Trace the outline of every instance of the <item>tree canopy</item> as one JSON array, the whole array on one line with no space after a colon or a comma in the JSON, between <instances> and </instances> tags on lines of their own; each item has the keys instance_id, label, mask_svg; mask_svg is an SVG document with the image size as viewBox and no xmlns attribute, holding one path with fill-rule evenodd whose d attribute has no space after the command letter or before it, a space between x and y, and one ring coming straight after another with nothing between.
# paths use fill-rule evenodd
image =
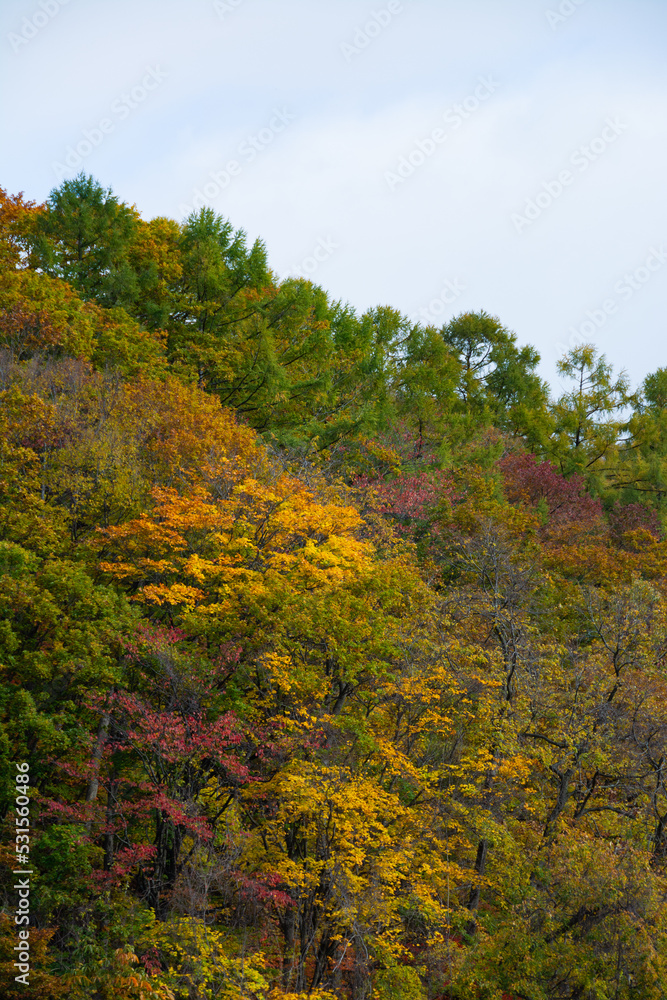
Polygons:
<instances>
[{"instance_id":1,"label":"tree canopy","mask_svg":"<svg viewBox=\"0 0 667 1000\"><path fill-rule=\"evenodd\" d=\"M263 245L208 208L183 220L145 219L90 177L82 175L56 188L42 206L0 191L0 876L0 991L5 997L86 1000L368 1000L664 1000L667 996L667 536L667 374L659 368L635 390L591 344L569 351L558 367L569 387L557 399L537 373L539 353L483 310L458 315L440 328L413 323L387 304L359 313L308 280L276 280ZM31 862L30 986L16 982L16 874L22 856ZM25 774L30 805L19 824L16 774Z\"/></svg>"}]
</instances>

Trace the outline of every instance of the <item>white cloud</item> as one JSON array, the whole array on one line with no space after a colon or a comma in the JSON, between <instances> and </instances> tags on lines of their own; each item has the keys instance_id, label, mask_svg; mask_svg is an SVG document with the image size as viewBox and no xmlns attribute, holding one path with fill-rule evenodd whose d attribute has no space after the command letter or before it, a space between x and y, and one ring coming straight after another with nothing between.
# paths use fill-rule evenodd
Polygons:
<instances>
[{"instance_id":1,"label":"white cloud","mask_svg":"<svg viewBox=\"0 0 667 1000\"><path fill-rule=\"evenodd\" d=\"M664 0L587 0L554 31L544 13L558 5L527 0L403 0L402 9L349 64L339 49L386 1L336 0L243 0L221 20L207 0L72 0L15 54L6 37L39 7L37 2L5 3L0 11L0 40L6 40L2 80L12 99L3 103L3 133L15 137L5 148L2 184L43 199L55 181L50 165L63 149L104 116L114 99L155 63L168 73L166 81L86 159L85 168L145 213L176 216L198 187L235 158L242 168L210 203L235 224L266 240L273 268L280 274L308 255L319 239L333 239L339 246L318 268L315 278L334 294L362 308L385 301L411 314L440 293L444 281L458 279L466 286L451 309L486 308L543 353L545 374L553 378L557 344L603 300L618 277L667 239L664 187L667 121L662 42L667 20ZM665 269L601 326L596 340L618 367L627 367L635 380L667 361L663 354ZM628 128L519 236L510 218L568 166L573 152L599 135L609 115L626 120ZM392 192L383 175L442 123L445 110L472 94L480 76L493 76L501 85L457 130L447 127L447 140ZM250 160L238 153L244 139L267 127L275 108L286 108L295 118Z\"/></svg>"}]
</instances>

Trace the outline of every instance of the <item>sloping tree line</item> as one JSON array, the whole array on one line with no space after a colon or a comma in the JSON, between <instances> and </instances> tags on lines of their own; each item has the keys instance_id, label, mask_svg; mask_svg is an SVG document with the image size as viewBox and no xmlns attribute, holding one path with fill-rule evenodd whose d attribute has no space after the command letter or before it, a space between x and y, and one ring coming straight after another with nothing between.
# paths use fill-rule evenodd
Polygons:
<instances>
[{"instance_id":1,"label":"sloping tree line","mask_svg":"<svg viewBox=\"0 0 667 1000\"><path fill-rule=\"evenodd\" d=\"M590 345L574 349L559 364L572 389L556 400L536 372L540 356L485 312L463 314L439 329L413 324L387 305L359 314L307 280L276 281L263 248L206 208L183 222L142 217L84 175L63 183L42 206L2 192L0 199L0 561L1 991L5 997L296 1000L450 1000L663 999L667 994L667 676L667 547L663 527L667 372L659 369L635 392ZM14 981L14 776L17 761L31 765L31 986Z\"/></svg>"}]
</instances>

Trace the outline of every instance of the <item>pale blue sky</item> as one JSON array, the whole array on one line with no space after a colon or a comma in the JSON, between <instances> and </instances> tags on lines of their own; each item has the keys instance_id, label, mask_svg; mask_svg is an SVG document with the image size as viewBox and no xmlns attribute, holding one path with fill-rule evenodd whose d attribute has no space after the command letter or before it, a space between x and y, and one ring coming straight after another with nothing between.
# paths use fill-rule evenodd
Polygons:
<instances>
[{"instance_id":1,"label":"pale blue sky","mask_svg":"<svg viewBox=\"0 0 667 1000\"><path fill-rule=\"evenodd\" d=\"M636 381L667 361L667 208L664 190L667 173L667 0L376 0L68 0L7 0L0 6L3 142L0 176L2 186L41 201L63 176L84 169L144 214L181 218L199 191L206 203L267 245L271 265L279 276L300 268L334 295L359 308L385 303L440 324L465 309L486 309L543 354L542 372L555 384L555 362L577 330Z\"/></svg>"}]
</instances>

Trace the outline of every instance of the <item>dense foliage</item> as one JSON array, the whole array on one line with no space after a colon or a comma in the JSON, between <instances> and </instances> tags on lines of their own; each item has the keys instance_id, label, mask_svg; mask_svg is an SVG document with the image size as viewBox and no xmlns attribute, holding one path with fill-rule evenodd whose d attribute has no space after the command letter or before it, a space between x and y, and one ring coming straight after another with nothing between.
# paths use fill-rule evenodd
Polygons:
<instances>
[{"instance_id":1,"label":"dense foliage","mask_svg":"<svg viewBox=\"0 0 667 1000\"><path fill-rule=\"evenodd\" d=\"M43 206L0 192L0 852L0 994L12 998L227 1000L557 1000L665 1000L667 982L667 368L650 375L636 392L590 345L573 349L559 364L570 390L555 400L536 372L540 356L485 312L460 314L440 329L415 325L386 305L360 315L307 280L276 281L261 245L206 208L180 224L165 218L146 220L83 174L54 191ZM15 763L30 764L32 890L30 987L15 983Z\"/></svg>"}]
</instances>

